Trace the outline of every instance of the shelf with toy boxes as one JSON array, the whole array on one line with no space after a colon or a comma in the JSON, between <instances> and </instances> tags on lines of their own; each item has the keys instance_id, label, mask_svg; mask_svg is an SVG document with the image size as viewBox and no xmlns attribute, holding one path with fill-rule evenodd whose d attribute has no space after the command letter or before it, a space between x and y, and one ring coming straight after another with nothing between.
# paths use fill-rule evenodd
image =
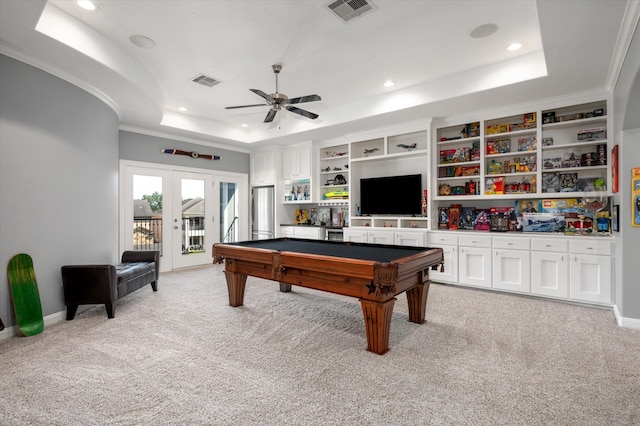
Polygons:
<instances>
[{"instance_id":1,"label":"shelf with toy boxes","mask_svg":"<svg viewBox=\"0 0 640 426\"><path fill-rule=\"evenodd\" d=\"M588 210L583 198L559 198L547 199L525 198L526 199L502 200L500 205L495 205L484 200L476 200L472 203L452 203L447 205L441 204L437 209L438 215L437 230L458 230L504 232L536 232L563 233L567 235L595 235L596 231L609 236L609 212L605 209L596 215Z\"/></svg>"},{"instance_id":2,"label":"shelf with toy boxes","mask_svg":"<svg viewBox=\"0 0 640 426\"><path fill-rule=\"evenodd\" d=\"M581 192L596 180L601 178L605 183L605 187L608 180L608 155L606 101L600 101L552 110L542 112L543 119L542 132L542 192L547 193L570 192Z\"/></svg>"},{"instance_id":3,"label":"shelf with toy boxes","mask_svg":"<svg viewBox=\"0 0 640 426\"><path fill-rule=\"evenodd\" d=\"M484 195L491 195L535 193L537 189L536 183L537 175L537 123L536 119L537 113L533 112L526 114L500 118L485 122L484 157L485 174L484 181Z\"/></svg>"},{"instance_id":4,"label":"shelf with toy boxes","mask_svg":"<svg viewBox=\"0 0 640 426\"><path fill-rule=\"evenodd\" d=\"M437 129L437 145L438 151L437 172L438 196L459 195L477 195L480 181L480 122L469 123Z\"/></svg>"},{"instance_id":5,"label":"shelf with toy boxes","mask_svg":"<svg viewBox=\"0 0 640 426\"><path fill-rule=\"evenodd\" d=\"M438 207L438 230L459 230L500 232L515 231L515 209L511 206L502 206L484 207L470 206L459 204L450 204L452 205Z\"/></svg>"},{"instance_id":6,"label":"shelf with toy boxes","mask_svg":"<svg viewBox=\"0 0 640 426\"><path fill-rule=\"evenodd\" d=\"M519 231L530 232L546 232L563 233L567 235L593 235L597 233L601 235L610 235L610 214L606 209L595 214L589 210L583 198L556 198L535 200L529 199L516 202L516 211Z\"/></svg>"}]
</instances>

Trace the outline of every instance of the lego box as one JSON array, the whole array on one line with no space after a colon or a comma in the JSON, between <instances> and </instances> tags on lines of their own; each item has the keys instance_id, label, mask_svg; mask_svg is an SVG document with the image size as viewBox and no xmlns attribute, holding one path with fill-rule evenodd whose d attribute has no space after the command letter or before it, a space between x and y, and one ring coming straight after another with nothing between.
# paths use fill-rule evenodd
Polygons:
<instances>
[{"instance_id":1,"label":"lego box","mask_svg":"<svg viewBox=\"0 0 640 426\"><path fill-rule=\"evenodd\" d=\"M561 232L564 228L564 213L523 213L523 232Z\"/></svg>"}]
</instances>

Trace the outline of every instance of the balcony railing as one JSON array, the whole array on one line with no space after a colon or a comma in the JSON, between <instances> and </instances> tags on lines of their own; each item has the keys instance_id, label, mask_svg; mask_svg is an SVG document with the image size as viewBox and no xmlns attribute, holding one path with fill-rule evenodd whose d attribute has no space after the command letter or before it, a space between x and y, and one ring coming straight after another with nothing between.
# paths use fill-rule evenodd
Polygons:
<instances>
[{"instance_id":1,"label":"balcony railing","mask_svg":"<svg viewBox=\"0 0 640 426\"><path fill-rule=\"evenodd\" d=\"M162 257L162 218L134 218L133 229L133 249L138 251L147 250L159 250Z\"/></svg>"}]
</instances>

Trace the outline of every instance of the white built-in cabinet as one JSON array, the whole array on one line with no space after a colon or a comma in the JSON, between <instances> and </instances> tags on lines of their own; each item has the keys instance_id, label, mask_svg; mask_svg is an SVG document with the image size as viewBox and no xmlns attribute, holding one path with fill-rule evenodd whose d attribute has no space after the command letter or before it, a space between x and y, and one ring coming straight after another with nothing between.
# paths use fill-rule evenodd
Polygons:
<instances>
[{"instance_id":1,"label":"white built-in cabinet","mask_svg":"<svg viewBox=\"0 0 640 426\"><path fill-rule=\"evenodd\" d=\"M507 234L455 231L428 231L428 246L442 248L445 256L444 272L430 271L431 281L457 284L590 303L609 305L613 299L612 277L613 251L613 240L608 237L587 237L537 236L530 233L520 234Z\"/></svg>"},{"instance_id":2,"label":"white built-in cabinet","mask_svg":"<svg viewBox=\"0 0 640 426\"><path fill-rule=\"evenodd\" d=\"M275 185L275 175L276 153L272 150L264 150L262 151L257 151L252 153L250 157L250 181L252 186L258 186Z\"/></svg>"},{"instance_id":3,"label":"white built-in cabinet","mask_svg":"<svg viewBox=\"0 0 640 426\"><path fill-rule=\"evenodd\" d=\"M426 246L426 232L422 232L400 231L394 231L394 245L398 245L418 247L422 247Z\"/></svg>"},{"instance_id":4,"label":"white built-in cabinet","mask_svg":"<svg viewBox=\"0 0 640 426\"><path fill-rule=\"evenodd\" d=\"M285 196L284 204L317 203L321 205L349 205L349 227L344 229L343 240L353 242L442 248L445 262L443 270L429 270L431 281L610 306L613 300L613 238L609 236L566 236L553 233L493 232L470 230L440 229L437 218L439 210L453 204L484 209L513 206L519 200L581 197L588 195L583 186L555 188L549 184L554 176L575 178L579 186L601 177L611 190L611 140L606 131L611 119L607 114L607 101L600 98L585 97L578 102L497 114L488 119L471 118L446 120L436 119L383 135L370 134L353 141L331 141L298 145L282 149L282 178ZM427 204L428 214L420 217L359 216L359 180L365 178L422 173L424 189L429 189ZM251 158L252 184L264 184L275 181L273 174L262 170L272 168L275 159L261 154ZM313 198L286 197L295 189L311 187L309 180L313 180ZM593 164L582 160L594 154L601 154L604 146L604 154ZM295 226L290 231L283 228L282 235L300 236ZM595 140L581 140L591 129ZM336 175L342 175L347 183L336 184ZM394 194L381 194L392 203ZM502 182L502 191L497 190L496 182ZM316 231L299 228L302 233ZM433 131L425 129L433 124Z\"/></svg>"},{"instance_id":5,"label":"white built-in cabinet","mask_svg":"<svg viewBox=\"0 0 640 426\"><path fill-rule=\"evenodd\" d=\"M491 237L487 235L466 234L459 236L459 283L474 286L490 288L492 274L491 269L492 265L491 242Z\"/></svg>"},{"instance_id":6,"label":"white built-in cabinet","mask_svg":"<svg viewBox=\"0 0 640 426\"><path fill-rule=\"evenodd\" d=\"M612 261L611 256L612 246L610 241L586 241L572 240L570 244L571 249L570 266L570 298L584 301L608 304L612 302Z\"/></svg>"},{"instance_id":7,"label":"white built-in cabinet","mask_svg":"<svg viewBox=\"0 0 640 426\"><path fill-rule=\"evenodd\" d=\"M530 262L529 238L497 237L493 237L493 274L492 287L498 289L526 293L530 293Z\"/></svg>"},{"instance_id":8,"label":"white built-in cabinet","mask_svg":"<svg viewBox=\"0 0 640 426\"><path fill-rule=\"evenodd\" d=\"M433 247L438 247L443 250L444 262L444 267L434 270L430 270L429 273L430 279L434 281L448 283L458 283L458 272L459 268L458 263L458 237L456 234L447 232L428 232L428 246Z\"/></svg>"},{"instance_id":9,"label":"white built-in cabinet","mask_svg":"<svg viewBox=\"0 0 640 426\"><path fill-rule=\"evenodd\" d=\"M357 229L346 228L343 232L343 237L344 241L364 243L394 245L395 237L394 231L390 230Z\"/></svg>"},{"instance_id":10,"label":"white built-in cabinet","mask_svg":"<svg viewBox=\"0 0 640 426\"><path fill-rule=\"evenodd\" d=\"M305 145L303 146L296 146L282 150L282 176L285 180L289 179L294 180L311 178L311 145Z\"/></svg>"},{"instance_id":11,"label":"white built-in cabinet","mask_svg":"<svg viewBox=\"0 0 640 426\"><path fill-rule=\"evenodd\" d=\"M326 240L326 229L322 227L308 226L303 225L293 226L284 226L280 225L280 234L282 237L297 238L305 239Z\"/></svg>"},{"instance_id":12,"label":"white built-in cabinet","mask_svg":"<svg viewBox=\"0 0 640 426\"><path fill-rule=\"evenodd\" d=\"M569 265L568 240L564 239L550 238L535 238L531 240L531 290L532 294L557 298L569 298Z\"/></svg>"}]
</instances>

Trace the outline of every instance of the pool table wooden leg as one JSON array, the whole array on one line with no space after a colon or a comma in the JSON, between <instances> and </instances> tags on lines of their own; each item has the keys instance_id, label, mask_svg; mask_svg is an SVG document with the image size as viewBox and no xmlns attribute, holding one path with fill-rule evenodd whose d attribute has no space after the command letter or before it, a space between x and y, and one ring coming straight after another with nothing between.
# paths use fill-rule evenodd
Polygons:
<instances>
[{"instance_id":1,"label":"pool table wooden leg","mask_svg":"<svg viewBox=\"0 0 640 426\"><path fill-rule=\"evenodd\" d=\"M279 282L279 287L281 292L290 292L292 288L292 285L287 283Z\"/></svg>"},{"instance_id":2,"label":"pool table wooden leg","mask_svg":"<svg viewBox=\"0 0 640 426\"><path fill-rule=\"evenodd\" d=\"M407 296L409 315L409 321L414 323L423 324L425 321L426 305L430 283L430 280L417 285L406 292Z\"/></svg>"},{"instance_id":3,"label":"pool table wooden leg","mask_svg":"<svg viewBox=\"0 0 640 426\"><path fill-rule=\"evenodd\" d=\"M385 354L389 349L389 340L391 320L394 305L396 298L383 302L379 302L362 299L360 299L364 317L367 339L367 350L380 355Z\"/></svg>"},{"instance_id":4,"label":"pool table wooden leg","mask_svg":"<svg viewBox=\"0 0 640 426\"><path fill-rule=\"evenodd\" d=\"M229 304L233 307L243 306L243 301L247 277L247 275L228 271L224 271L227 283L228 290Z\"/></svg>"}]
</instances>

